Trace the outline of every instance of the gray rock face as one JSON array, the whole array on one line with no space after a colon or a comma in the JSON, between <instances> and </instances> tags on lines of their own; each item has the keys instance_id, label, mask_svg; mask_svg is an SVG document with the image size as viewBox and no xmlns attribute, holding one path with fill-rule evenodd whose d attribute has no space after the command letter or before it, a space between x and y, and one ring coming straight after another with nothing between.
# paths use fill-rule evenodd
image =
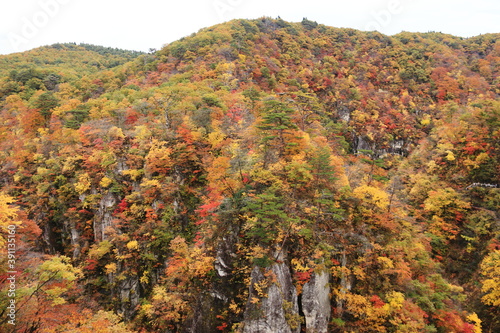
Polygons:
<instances>
[{"instance_id":1,"label":"gray rock face","mask_svg":"<svg viewBox=\"0 0 500 333\"><path fill-rule=\"evenodd\" d=\"M128 320L130 320L135 312L136 308L139 303L139 295L140 297L139 288L139 278L136 276L132 277L129 277L119 283L118 292L118 297L120 301L120 307L118 312L122 315Z\"/></svg>"},{"instance_id":2,"label":"gray rock face","mask_svg":"<svg viewBox=\"0 0 500 333\"><path fill-rule=\"evenodd\" d=\"M308 333L326 333L328 328L328 323L331 316L331 310L329 294L330 293L329 278L329 274L325 271L313 273L310 280L303 286L302 295L302 309L305 317L306 331Z\"/></svg>"},{"instance_id":3,"label":"gray rock face","mask_svg":"<svg viewBox=\"0 0 500 333\"><path fill-rule=\"evenodd\" d=\"M73 258L78 258L80 254L80 234L76 226L76 225L75 221L70 221L66 223L69 226L70 230L71 240L71 244L73 248Z\"/></svg>"},{"instance_id":4,"label":"gray rock face","mask_svg":"<svg viewBox=\"0 0 500 333\"><path fill-rule=\"evenodd\" d=\"M285 263L277 263L266 269L256 266L251 273L251 285L249 295L249 300L246 307L243 333L300 333L300 317L298 307L297 294L295 286L293 285L289 268ZM266 285L266 289L261 287Z\"/></svg>"},{"instance_id":5,"label":"gray rock face","mask_svg":"<svg viewBox=\"0 0 500 333\"><path fill-rule=\"evenodd\" d=\"M117 203L116 199L112 193L105 193L99 203L99 208L95 214L94 221L94 235L96 242L100 242L106 239L106 228L111 226L112 214L114 210Z\"/></svg>"}]
</instances>

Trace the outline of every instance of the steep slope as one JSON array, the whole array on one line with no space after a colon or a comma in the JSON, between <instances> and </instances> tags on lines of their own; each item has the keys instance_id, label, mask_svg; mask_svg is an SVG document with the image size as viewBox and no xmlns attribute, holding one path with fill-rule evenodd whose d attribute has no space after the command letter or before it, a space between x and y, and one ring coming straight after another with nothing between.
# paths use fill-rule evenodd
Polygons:
<instances>
[{"instance_id":1,"label":"steep slope","mask_svg":"<svg viewBox=\"0 0 500 333\"><path fill-rule=\"evenodd\" d=\"M17 203L17 220L10 213L5 221L19 220L17 249L18 328L46 331L75 330L85 325L102 330L126 330L116 313L128 323L128 329L149 332L350 332L477 332L498 330L498 255L499 251L500 107L500 35L494 34L465 39L436 33L387 35L327 27L304 19L300 24L265 18L257 20L237 20L205 29L171 44L154 54L142 55L129 62L90 72L84 64L74 69L85 73L50 85L18 80L9 71L0 83L2 123L0 127L2 195ZM5 309L10 297L1 297ZM1 291L8 296L8 283Z\"/></svg>"}]
</instances>

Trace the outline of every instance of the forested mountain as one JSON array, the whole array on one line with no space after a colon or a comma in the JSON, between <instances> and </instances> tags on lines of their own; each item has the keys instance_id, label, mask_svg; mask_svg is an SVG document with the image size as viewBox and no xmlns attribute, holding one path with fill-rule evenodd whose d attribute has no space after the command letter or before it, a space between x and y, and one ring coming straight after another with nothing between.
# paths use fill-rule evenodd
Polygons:
<instances>
[{"instance_id":1,"label":"forested mountain","mask_svg":"<svg viewBox=\"0 0 500 333\"><path fill-rule=\"evenodd\" d=\"M86 45L59 44L0 58L0 213L2 257L1 268L0 325L2 332L456 332L499 332L500 282L500 34L489 34L466 39L438 33L401 33L395 36L328 27L306 19L294 24L279 19L263 18L256 20L236 20L204 29L148 55Z\"/></svg>"}]
</instances>

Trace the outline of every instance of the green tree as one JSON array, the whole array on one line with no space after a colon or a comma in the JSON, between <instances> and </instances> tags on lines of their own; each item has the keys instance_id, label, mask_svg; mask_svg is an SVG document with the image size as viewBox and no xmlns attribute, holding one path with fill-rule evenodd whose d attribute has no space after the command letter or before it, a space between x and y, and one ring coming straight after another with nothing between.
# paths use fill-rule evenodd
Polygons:
<instances>
[{"instance_id":1,"label":"green tree","mask_svg":"<svg viewBox=\"0 0 500 333\"><path fill-rule=\"evenodd\" d=\"M286 149L294 143L288 142L287 144L286 136L292 134L292 130L296 130L299 128L292 122L292 115L295 111L284 103L277 100L272 99L265 102L265 107L261 122L257 127L265 132L267 135L264 136L263 141L268 147L272 147L278 150L279 157L282 157L285 153Z\"/></svg>"},{"instance_id":2,"label":"green tree","mask_svg":"<svg viewBox=\"0 0 500 333\"><path fill-rule=\"evenodd\" d=\"M59 100L54 96L52 92L46 92L42 94L41 94L35 102L34 105L39 111L40 113L44 118L46 122L49 120L52 114L52 110L60 105Z\"/></svg>"},{"instance_id":3,"label":"green tree","mask_svg":"<svg viewBox=\"0 0 500 333\"><path fill-rule=\"evenodd\" d=\"M265 192L255 196L253 200L248 205L246 209L252 216L248 222L249 229L247 233L248 236L255 239L264 244L269 244L277 237L279 224L288 219L288 217L283 209L284 205L283 200L270 189Z\"/></svg>"}]
</instances>

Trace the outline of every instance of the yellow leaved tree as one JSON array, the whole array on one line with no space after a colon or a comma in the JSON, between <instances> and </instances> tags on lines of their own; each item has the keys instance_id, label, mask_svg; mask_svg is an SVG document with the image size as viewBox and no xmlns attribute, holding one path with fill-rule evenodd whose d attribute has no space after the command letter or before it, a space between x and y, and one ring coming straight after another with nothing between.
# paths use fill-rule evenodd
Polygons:
<instances>
[{"instance_id":1,"label":"yellow leaved tree","mask_svg":"<svg viewBox=\"0 0 500 333\"><path fill-rule=\"evenodd\" d=\"M482 281L482 290L485 294L482 298L483 303L494 306L500 307L500 250L495 250L485 257L480 267L481 272L484 277Z\"/></svg>"},{"instance_id":2,"label":"yellow leaved tree","mask_svg":"<svg viewBox=\"0 0 500 333\"><path fill-rule=\"evenodd\" d=\"M17 207L10 205L13 203L14 199L2 192L0 192L0 248L6 247L7 239L9 234L15 234L15 228L22 223L17 220L17 214L18 210Z\"/></svg>"}]
</instances>

